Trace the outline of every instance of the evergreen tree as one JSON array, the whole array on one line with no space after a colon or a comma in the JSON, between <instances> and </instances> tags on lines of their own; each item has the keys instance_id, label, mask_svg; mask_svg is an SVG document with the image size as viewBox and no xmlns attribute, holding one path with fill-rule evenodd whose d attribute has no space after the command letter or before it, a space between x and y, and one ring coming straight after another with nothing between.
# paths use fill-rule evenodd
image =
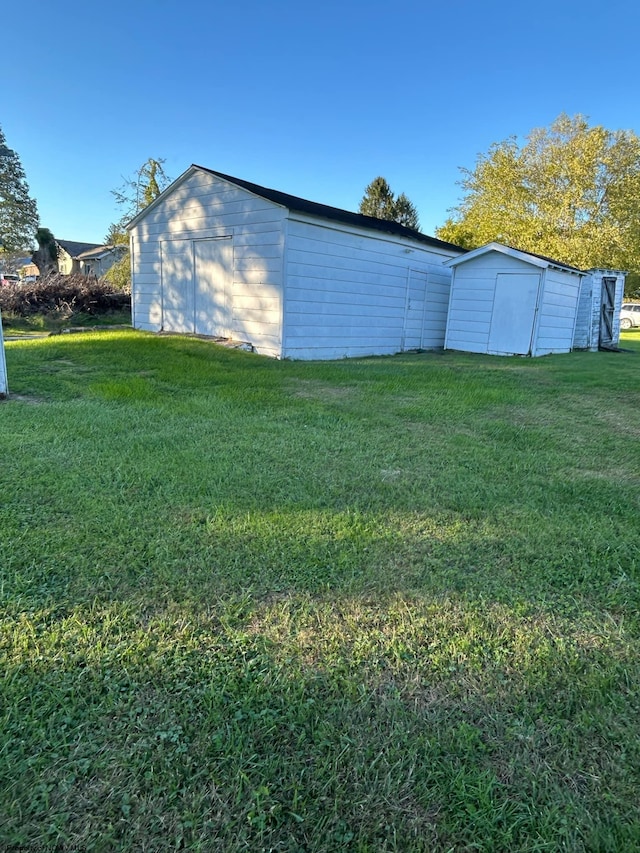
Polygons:
<instances>
[{"instance_id":1,"label":"evergreen tree","mask_svg":"<svg viewBox=\"0 0 640 853\"><path fill-rule=\"evenodd\" d=\"M416 208L403 192L396 198L385 178L380 176L372 181L365 189L365 193L360 203L359 210L361 214L381 219L397 222L415 230L419 230L419 222Z\"/></svg>"},{"instance_id":2,"label":"evergreen tree","mask_svg":"<svg viewBox=\"0 0 640 853\"><path fill-rule=\"evenodd\" d=\"M394 219L399 223L415 230L419 230L419 220L417 210L415 206L403 192L397 198L395 202L395 215Z\"/></svg>"},{"instance_id":3,"label":"evergreen tree","mask_svg":"<svg viewBox=\"0 0 640 853\"><path fill-rule=\"evenodd\" d=\"M388 183L384 177L380 176L374 179L365 189L365 193L360 203L359 210L361 214L376 218L394 221L395 205L395 199Z\"/></svg>"},{"instance_id":4,"label":"evergreen tree","mask_svg":"<svg viewBox=\"0 0 640 853\"><path fill-rule=\"evenodd\" d=\"M7 146L5 135L0 127L0 252L5 253L29 250L33 244L39 221L36 201L30 197L24 171L17 153Z\"/></svg>"}]
</instances>

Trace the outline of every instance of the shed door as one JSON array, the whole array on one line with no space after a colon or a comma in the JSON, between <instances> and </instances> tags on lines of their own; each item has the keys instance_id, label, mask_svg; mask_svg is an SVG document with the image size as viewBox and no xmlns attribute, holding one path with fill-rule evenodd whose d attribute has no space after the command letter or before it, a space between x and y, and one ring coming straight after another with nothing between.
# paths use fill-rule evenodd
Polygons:
<instances>
[{"instance_id":1,"label":"shed door","mask_svg":"<svg viewBox=\"0 0 640 853\"><path fill-rule=\"evenodd\" d=\"M429 349L444 348L450 289L450 281L442 275L430 273L427 279L425 307L425 315L423 325L421 347Z\"/></svg>"},{"instance_id":2,"label":"shed door","mask_svg":"<svg viewBox=\"0 0 640 853\"><path fill-rule=\"evenodd\" d=\"M193 277L193 263L192 244L191 240L176 240L161 242L162 276L162 329L166 331L185 333L194 333L194 311L195 307Z\"/></svg>"},{"instance_id":3,"label":"shed door","mask_svg":"<svg viewBox=\"0 0 640 853\"><path fill-rule=\"evenodd\" d=\"M444 347L450 283L444 276L411 269L408 277L402 347L403 350L421 349L435 349Z\"/></svg>"},{"instance_id":4,"label":"shed door","mask_svg":"<svg viewBox=\"0 0 640 853\"><path fill-rule=\"evenodd\" d=\"M402 350L409 350L422 348L422 334L426 305L427 273L410 269L407 284Z\"/></svg>"},{"instance_id":5,"label":"shed door","mask_svg":"<svg viewBox=\"0 0 640 853\"><path fill-rule=\"evenodd\" d=\"M226 337L231 335L233 322L232 283L233 254L231 237L225 237L194 241L195 283L195 330L197 334Z\"/></svg>"},{"instance_id":6,"label":"shed door","mask_svg":"<svg viewBox=\"0 0 640 853\"><path fill-rule=\"evenodd\" d=\"M488 346L489 353L508 354L530 354L533 332L540 280L540 274L518 273L497 274L494 301Z\"/></svg>"},{"instance_id":7,"label":"shed door","mask_svg":"<svg viewBox=\"0 0 640 853\"><path fill-rule=\"evenodd\" d=\"M614 338L613 330L616 282L616 278L604 277L602 281L601 306L599 341L599 345L612 345Z\"/></svg>"}]
</instances>

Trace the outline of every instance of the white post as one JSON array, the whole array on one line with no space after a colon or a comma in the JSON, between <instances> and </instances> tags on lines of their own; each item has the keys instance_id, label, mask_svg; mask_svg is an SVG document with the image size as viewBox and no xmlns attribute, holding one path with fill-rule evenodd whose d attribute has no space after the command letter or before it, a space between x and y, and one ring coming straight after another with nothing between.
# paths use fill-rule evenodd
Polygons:
<instances>
[{"instance_id":1,"label":"white post","mask_svg":"<svg viewBox=\"0 0 640 853\"><path fill-rule=\"evenodd\" d=\"M1 314L0 316L0 399L6 398L8 395L8 388L6 364L3 333L2 328Z\"/></svg>"}]
</instances>

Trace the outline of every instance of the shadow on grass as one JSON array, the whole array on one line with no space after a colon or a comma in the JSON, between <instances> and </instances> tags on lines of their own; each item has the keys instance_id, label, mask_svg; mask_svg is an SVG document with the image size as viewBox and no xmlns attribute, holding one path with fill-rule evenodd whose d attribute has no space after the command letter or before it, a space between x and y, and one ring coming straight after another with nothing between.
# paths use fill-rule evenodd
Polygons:
<instances>
[{"instance_id":1,"label":"shadow on grass","mask_svg":"<svg viewBox=\"0 0 640 853\"><path fill-rule=\"evenodd\" d=\"M12 344L8 350L10 381L20 395L43 401L39 407L17 400L2 407L4 460L0 514L2 714L0 789L0 839L3 844L102 850L446 851L633 850L639 846L638 617L637 480L619 474L629 440L588 410L600 412L604 400L630 431L637 425L635 373L617 356L582 354L538 361L412 356L330 364L283 364L185 339L163 339L131 333L103 333L66 340Z\"/></svg>"},{"instance_id":2,"label":"shadow on grass","mask_svg":"<svg viewBox=\"0 0 640 853\"><path fill-rule=\"evenodd\" d=\"M247 595L198 606L173 605L149 615L128 604L82 606L62 619L25 615L16 644L7 644L2 786L2 837L5 844L66 844L72 849L195 849L204 844L225 849L340 850L559 849L633 850L640 828L636 796L638 780L637 706L634 700L638 661L619 628L589 635L547 619L516 619L507 608L489 605L485 608L416 596L324 597L285 594L260 602Z\"/></svg>"}]
</instances>

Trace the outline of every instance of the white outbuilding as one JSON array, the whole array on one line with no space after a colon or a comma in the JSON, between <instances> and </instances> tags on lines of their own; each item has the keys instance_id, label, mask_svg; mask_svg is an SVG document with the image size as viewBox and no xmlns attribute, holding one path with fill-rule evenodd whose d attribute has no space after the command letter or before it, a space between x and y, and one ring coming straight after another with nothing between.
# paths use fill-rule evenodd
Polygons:
<instances>
[{"instance_id":1,"label":"white outbuilding","mask_svg":"<svg viewBox=\"0 0 640 853\"><path fill-rule=\"evenodd\" d=\"M619 313L624 286L624 274L614 270L591 270L586 272L546 257L522 251L497 243L492 243L445 262L453 273L444 348L472 352L502 355L539 355L569 352L573 349L596 349L600 346L616 347L619 335Z\"/></svg>"},{"instance_id":2,"label":"white outbuilding","mask_svg":"<svg viewBox=\"0 0 640 853\"><path fill-rule=\"evenodd\" d=\"M452 271L444 263L464 254L463 249L392 222L373 218L319 204L201 167L193 165L129 224L132 265L132 322L139 329L213 336L247 342L257 352L281 358L324 359L394 353L409 350L443 348Z\"/></svg>"}]
</instances>

